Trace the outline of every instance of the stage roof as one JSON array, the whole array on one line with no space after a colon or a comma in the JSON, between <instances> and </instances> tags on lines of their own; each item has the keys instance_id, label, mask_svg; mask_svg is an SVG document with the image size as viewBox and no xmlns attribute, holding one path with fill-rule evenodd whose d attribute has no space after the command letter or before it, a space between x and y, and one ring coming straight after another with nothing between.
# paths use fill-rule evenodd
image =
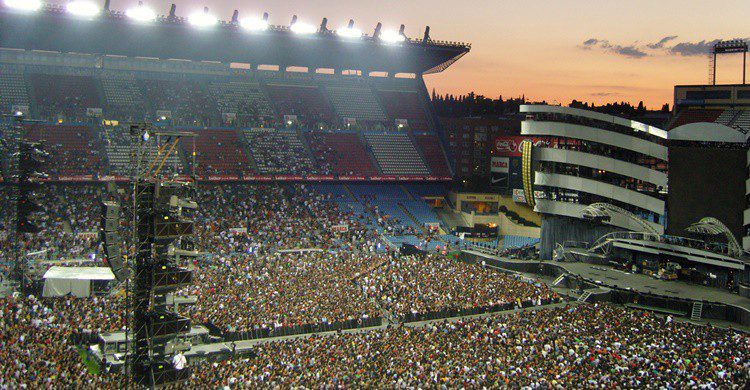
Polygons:
<instances>
[{"instance_id":1,"label":"stage roof","mask_svg":"<svg viewBox=\"0 0 750 390\"><path fill-rule=\"evenodd\" d=\"M382 71L392 73L437 73L446 69L470 50L470 44L448 42L413 40L388 44L372 37L352 38L341 37L330 31L308 35L299 35L291 32L287 26L271 26L267 31L249 32L232 23L222 22L211 28L195 28L180 18L162 18L146 23L133 22L121 13L107 12L89 20L68 15L63 9L48 8L32 13L21 13L2 7L0 11L0 48L109 55L233 63L306 67L310 69L327 68L346 70Z\"/></svg>"}]
</instances>

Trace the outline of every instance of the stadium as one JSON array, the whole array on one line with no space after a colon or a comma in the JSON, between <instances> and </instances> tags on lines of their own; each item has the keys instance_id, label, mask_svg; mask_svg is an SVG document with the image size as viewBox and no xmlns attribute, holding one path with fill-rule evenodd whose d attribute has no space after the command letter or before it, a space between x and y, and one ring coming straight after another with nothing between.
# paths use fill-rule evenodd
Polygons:
<instances>
[{"instance_id":1,"label":"stadium","mask_svg":"<svg viewBox=\"0 0 750 390\"><path fill-rule=\"evenodd\" d=\"M500 118L442 117L435 94L431 97L423 76L440 74L472 51L471 43L433 40L428 26L418 39L377 24L369 34L350 20L346 27L331 28L327 19L313 26L294 16L288 25L271 25L268 15L246 18L237 11L225 21L208 10L185 16L174 4L162 17L142 3L128 10L110 10L110 2L71 1L60 5L34 0L5 0L0 7L0 106L2 219L0 223L0 388L746 388L750 380L750 85L676 85L673 110L656 117L613 115L586 108L519 101ZM725 41L713 46L713 54L747 54L745 41Z\"/></svg>"}]
</instances>

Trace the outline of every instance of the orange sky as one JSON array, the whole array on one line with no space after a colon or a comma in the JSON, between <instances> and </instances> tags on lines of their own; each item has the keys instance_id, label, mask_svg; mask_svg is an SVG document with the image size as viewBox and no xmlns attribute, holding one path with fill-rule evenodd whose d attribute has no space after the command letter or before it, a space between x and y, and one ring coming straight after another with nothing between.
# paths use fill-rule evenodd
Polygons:
<instances>
[{"instance_id":1,"label":"orange sky","mask_svg":"<svg viewBox=\"0 0 750 390\"><path fill-rule=\"evenodd\" d=\"M379 20L388 28L396 28L404 22L409 36L421 36L425 25L430 25L434 39L472 42L472 52L442 74L426 76L427 85L441 93L461 94L472 91L492 97L525 95L531 99L567 103L574 98L600 103L624 100L636 103L642 99L650 107L672 102L673 85L678 84L704 84L708 78L708 62L705 56L682 56L671 54L669 48L680 43L694 43L706 40L750 37L748 18L750 14L750 0L465 0L382 0L378 1L294 0L143 0L161 13L165 13L171 1L178 5L178 15L186 16L205 5L221 18L228 20L236 7L242 16L258 15L267 10L272 24L288 24L293 14L298 14L301 20L317 24L326 16L332 29L343 25L352 17L363 30L370 32ZM719 82L740 83L741 58L724 58L720 62ZM139 0L112 0L112 9L125 10ZM669 36L677 36L658 50L645 47ZM606 41L586 50L582 42L593 38ZM642 58L627 57L621 53L634 53Z\"/></svg>"}]
</instances>

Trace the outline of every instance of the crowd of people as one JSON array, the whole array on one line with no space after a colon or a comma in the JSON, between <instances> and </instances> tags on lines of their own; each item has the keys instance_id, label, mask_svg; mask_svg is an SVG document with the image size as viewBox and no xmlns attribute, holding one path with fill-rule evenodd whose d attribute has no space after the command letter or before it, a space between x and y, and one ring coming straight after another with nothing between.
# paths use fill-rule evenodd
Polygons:
<instances>
[{"instance_id":1,"label":"crowd of people","mask_svg":"<svg viewBox=\"0 0 750 390\"><path fill-rule=\"evenodd\" d=\"M557 295L541 283L533 284L479 265L467 264L457 259L439 254L431 253L423 257L419 256L393 257L388 263L362 278L362 288L366 295L374 298L388 311L402 318L410 314L421 314L456 309L468 309L510 304L520 307L524 302L539 304L543 301L557 299Z\"/></svg>"},{"instance_id":2,"label":"crowd of people","mask_svg":"<svg viewBox=\"0 0 750 390\"><path fill-rule=\"evenodd\" d=\"M747 334L684 324L657 316L607 305L584 305L527 311L454 322L440 321L414 326L398 325L360 332L298 338L281 342L266 342L252 349L256 356L195 366L189 387L439 387L444 388L467 387L640 387L651 386L740 388L747 381L750 338ZM543 284L503 274L478 264L469 264L442 253L403 257L386 249L376 228L378 215L346 208L335 196L303 185L200 185L196 192L199 247L210 254L187 264L194 272L194 284L178 292L198 299L186 312L195 324L208 323L227 333L314 324L326 324L385 316L401 324L416 315L492 307L515 308L557 301L559 297ZM123 329L125 315L122 298L115 293L91 298L15 296L0 299L0 356L0 387L52 387L63 384L79 388L120 388L122 377L117 374L93 374L78 352L98 333ZM100 200L109 196L103 186L47 186L44 197L49 206L41 235L27 235L23 249L56 251L55 256L94 258L102 252L97 239L82 240L77 233L97 230ZM0 241L6 261L13 241L3 220Z\"/></svg>"},{"instance_id":3,"label":"crowd of people","mask_svg":"<svg viewBox=\"0 0 750 390\"><path fill-rule=\"evenodd\" d=\"M646 312L632 311L617 306L584 304L579 306L537 310L453 322L441 321L419 327L397 326L367 332L303 337L297 339L259 344L252 350L257 356L197 365L187 387L262 388L597 388L711 388L742 389L747 385L750 371L750 336L745 333L683 323Z\"/></svg>"}]
</instances>

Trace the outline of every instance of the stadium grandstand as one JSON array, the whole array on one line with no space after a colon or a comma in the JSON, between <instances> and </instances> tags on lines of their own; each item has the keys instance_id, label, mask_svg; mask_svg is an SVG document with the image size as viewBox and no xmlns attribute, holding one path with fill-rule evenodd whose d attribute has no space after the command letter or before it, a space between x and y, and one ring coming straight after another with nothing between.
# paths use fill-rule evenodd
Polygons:
<instances>
[{"instance_id":1,"label":"stadium grandstand","mask_svg":"<svg viewBox=\"0 0 750 390\"><path fill-rule=\"evenodd\" d=\"M655 298L603 287L575 277L566 265L538 257L550 244L544 233L593 237L593 230L650 228L664 234L666 167L665 131L636 122L560 106L524 106L523 136L555 140L523 149L526 199L544 216L500 193L480 194L455 191L455 147L432 106L423 76L442 72L469 52L470 44L433 40L428 27L420 39L378 26L368 35L353 25L331 31L325 18L317 28L297 20L282 26L236 14L226 22L207 10L184 17L175 5L162 17L142 3L126 11L111 10L109 1L74 0L62 6L35 0L5 0L0 7L0 121L1 148L0 218L0 388L582 388L587 387L744 388L750 373L750 319L747 301L708 300L699 312L686 310L694 300ZM710 120L742 127L744 115L731 110ZM604 219L591 208L604 202L623 215ZM706 221L695 229L714 232L718 225ZM585 232L592 215L598 227ZM148 301L147 314L135 310Z\"/></svg>"}]
</instances>

